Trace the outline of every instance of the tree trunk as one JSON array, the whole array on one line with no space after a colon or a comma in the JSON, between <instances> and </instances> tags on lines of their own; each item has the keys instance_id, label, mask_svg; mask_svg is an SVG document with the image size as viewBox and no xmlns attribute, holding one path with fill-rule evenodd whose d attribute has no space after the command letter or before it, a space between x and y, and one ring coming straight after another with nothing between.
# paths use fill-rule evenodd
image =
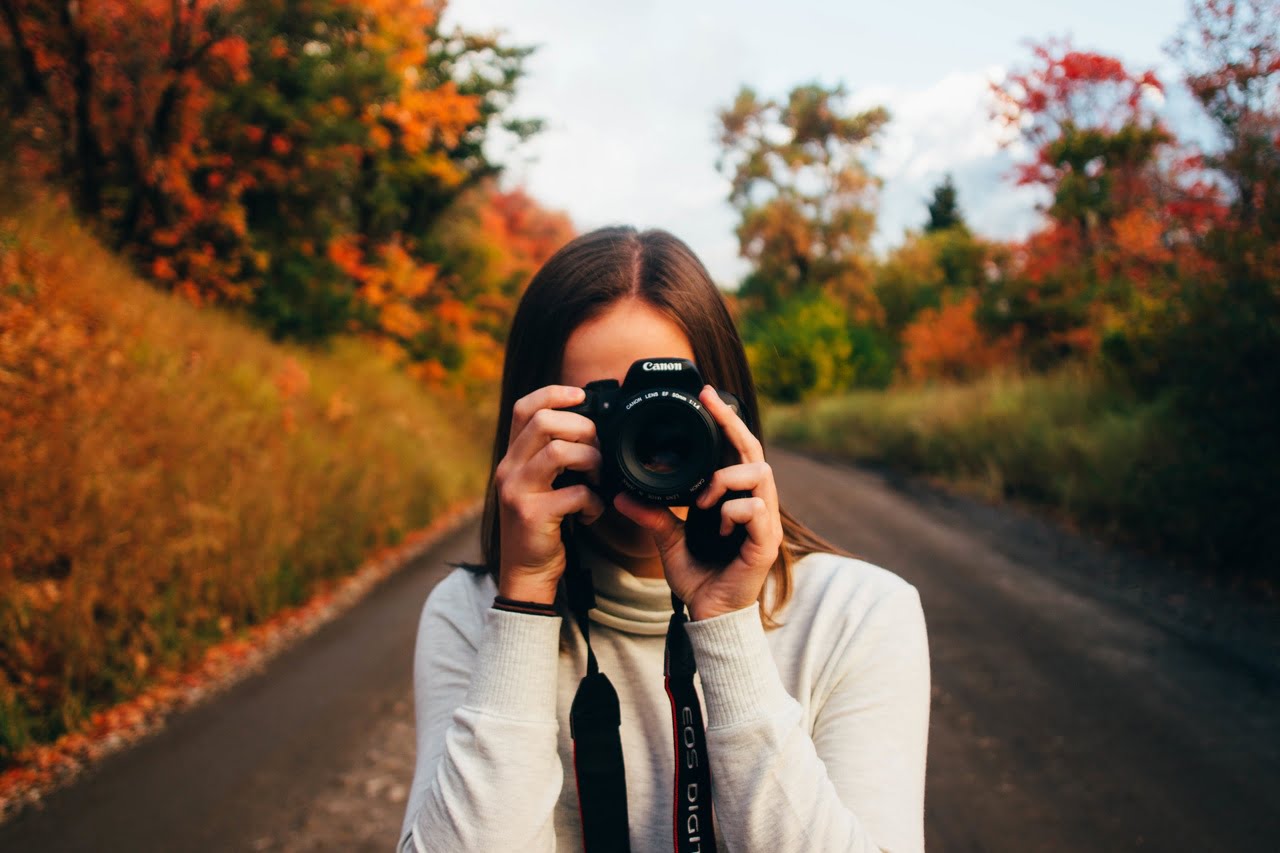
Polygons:
<instances>
[{"instance_id":1,"label":"tree trunk","mask_svg":"<svg viewBox=\"0 0 1280 853\"><path fill-rule=\"evenodd\" d=\"M14 87L17 97L15 104L15 115L23 115L30 101L35 98L47 96L47 92L44 81L35 63L34 56L27 43L21 29L18 13L12 0L0 0L0 11L9 30L21 71L23 85Z\"/></svg>"},{"instance_id":2,"label":"tree trunk","mask_svg":"<svg viewBox=\"0 0 1280 853\"><path fill-rule=\"evenodd\" d=\"M101 150L91 121L91 104L94 86L93 69L89 61L89 50L85 33L78 25L79 5L83 0L68 0L60 6L60 19L66 34L69 46L68 61L72 71L72 84L75 98L74 109L74 157L78 180L77 195L79 207L83 213L97 216L101 207L100 168L102 160Z\"/></svg>"}]
</instances>

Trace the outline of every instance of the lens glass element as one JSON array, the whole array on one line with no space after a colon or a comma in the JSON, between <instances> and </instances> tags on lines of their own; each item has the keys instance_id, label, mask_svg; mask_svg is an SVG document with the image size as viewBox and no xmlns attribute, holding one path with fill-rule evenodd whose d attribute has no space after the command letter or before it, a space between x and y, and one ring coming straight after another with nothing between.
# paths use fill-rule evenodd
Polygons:
<instances>
[{"instance_id":1,"label":"lens glass element","mask_svg":"<svg viewBox=\"0 0 1280 853\"><path fill-rule=\"evenodd\" d=\"M680 430L672 420L647 424L646 428L637 434L635 444L635 459L646 470L653 474L661 476L673 474L689 466L694 444L687 430L689 424L685 424L686 430Z\"/></svg>"},{"instance_id":2,"label":"lens glass element","mask_svg":"<svg viewBox=\"0 0 1280 853\"><path fill-rule=\"evenodd\" d=\"M714 468L716 436L707 416L684 400L658 397L644 400L625 412L617 425L617 460L624 477L640 493L654 499L669 500L687 498L691 488L705 479Z\"/></svg>"}]
</instances>

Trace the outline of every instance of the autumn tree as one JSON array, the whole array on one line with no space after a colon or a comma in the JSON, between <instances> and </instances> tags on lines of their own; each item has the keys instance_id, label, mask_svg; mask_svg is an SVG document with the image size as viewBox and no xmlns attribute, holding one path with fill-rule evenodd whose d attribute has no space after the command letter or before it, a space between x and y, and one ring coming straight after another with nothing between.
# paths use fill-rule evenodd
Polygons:
<instances>
[{"instance_id":1,"label":"autumn tree","mask_svg":"<svg viewBox=\"0 0 1280 853\"><path fill-rule=\"evenodd\" d=\"M1274 437L1280 430L1280 253L1280 4L1272 0L1193 0L1188 18L1169 49L1182 63L1186 83L1219 133L1202 162L1229 189L1221 215L1209 216L1209 227L1195 236L1202 255L1200 267L1179 277L1179 286L1125 339L1123 375L1141 392L1170 401L1181 435L1177 467L1162 481L1161 498L1196 519L1196 536L1185 547L1198 558L1237 573L1252 568L1274 578L1280 530L1274 523L1280 479L1280 447Z\"/></svg>"},{"instance_id":2,"label":"autumn tree","mask_svg":"<svg viewBox=\"0 0 1280 853\"><path fill-rule=\"evenodd\" d=\"M1234 191L1234 209L1241 229L1258 229L1263 237L1273 239L1280 235L1280 13L1279 0L1240 0L1233 2L1198 0L1190 4L1190 17L1168 48L1182 62L1188 87L1220 131L1222 149L1209 153L1204 162L1226 176Z\"/></svg>"},{"instance_id":3,"label":"autumn tree","mask_svg":"<svg viewBox=\"0 0 1280 853\"><path fill-rule=\"evenodd\" d=\"M891 250L876 268L873 289L884 314L884 328L894 362L899 365L901 375L910 379L967 379L980 371L1012 360L1020 330L1006 330L1000 344L993 342L997 336L980 324L977 308L992 283L992 278L1008 266L1008 253L1003 245L977 237L965 224L952 177L948 174L938 183L926 205L928 216L922 231L907 231L901 244Z\"/></svg>"},{"instance_id":4,"label":"autumn tree","mask_svg":"<svg viewBox=\"0 0 1280 853\"><path fill-rule=\"evenodd\" d=\"M181 220L194 263L208 280L225 283L225 293L243 295L235 280L248 260L236 232L241 225L218 192L198 199L192 187L192 174L210 163L202 146L201 117L215 89L244 79L249 72L247 43L231 24L237 3L214 0L82 1L0 0L0 64L9 83L0 111L10 124L15 153L27 174L67 185L78 212L100 225L109 242L116 247L138 247L171 241L176 235L154 233Z\"/></svg>"},{"instance_id":5,"label":"autumn tree","mask_svg":"<svg viewBox=\"0 0 1280 853\"><path fill-rule=\"evenodd\" d=\"M492 389L501 378L503 350L517 302L533 274L552 254L576 235L573 223L565 213L546 209L522 189L502 190L491 178L469 189L451 206L421 250L438 272L436 286L437 309L429 313L423 330L408 343L412 371L434 382L448 379L461 387L476 390Z\"/></svg>"},{"instance_id":6,"label":"autumn tree","mask_svg":"<svg viewBox=\"0 0 1280 853\"><path fill-rule=\"evenodd\" d=\"M1033 46L1034 64L993 85L996 119L1011 131L1008 140L1023 139L1033 155L1016 170L1017 184L1042 186L1048 193L1047 223L1018 249L1018 269L998 298L1020 310L1006 313L1006 321L1024 325L1034 362L1043 366L1065 357L1096 355L1105 330L1118 324L1145 286L1166 281L1174 274L1176 255L1162 250L1176 241L1188 245L1188 235L1200 226L1177 214L1198 208L1176 204L1201 185L1185 181L1177 169L1175 139L1154 111L1164 87L1152 71L1132 72L1114 57L1074 49L1067 41Z\"/></svg>"},{"instance_id":7,"label":"autumn tree","mask_svg":"<svg viewBox=\"0 0 1280 853\"><path fill-rule=\"evenodd\" d=\"M1039 184L1048 190L1053 200L1046 210L1056 223L1071 228L1086 253L1110 220L1146 200L1151 190L1148 170L1159 147L1172 141L1172 137L1152 109L1165 88L1152 71L1130 72L1118 58L1074 49L1066 40L1033 46L1034 66L1011 74L991 87L996 99L995 118L1032 148L1032 159L1017 168L1018 185Z\"/></svg>"},{"instance_id":8,"label":"autumn tree","mask_svg":"<svg viewBox=\"0 0 1280 853\"><path fill-rule=\"evenodd\" d=\"M1019 345L1022 332L1020 328L1002 338L993 341L980 325L977 316L979 293L971 292L962 296L948 296L941 306L923 309L903 331L902 369L904 374L912 381L935 380L966 381L975 379L994 368L1012 363Z\"/></svg>"},{"instance_id":9,"label":"autumn tree","mask_svg":"<svg viewBox=\"0 0 1280 853\"><path fill-rule=\"evenodd\" d=\"M718 112L721 151L716 165L730 180L729 200L740 216L737 232L741 255L754 267L739 291L742 297L768 308L798 294L827 293L859 320L871 320L878 313L868 291L871 263L869 244L874 228L877 181L867 170L861 158L889 117L882 107L853 111L846 106L847 94L842 86L828 88L815 83L794 88L785 100L765 99L748 87L742 87L731 106Z\"/></svg>"},{"instance_id":10,"label":"autumn tree","mask_svg":"<svg viewBox=\"0 0 1280 853\"><path fill-rule=\"evenodd\" d=\"M883 327L895 358L900 354L903 330L925 309L940 309L946 300L957 301L973 295L984 298L992 282L988 276L1008 268L1008 250L1000 244L980 238L963 226L954 225L941 230L906 233L901 244L893 248L876 267L873 280L873 291L883 313Z\"/></svg>"},{"instance_id":11,"label":"autumn tree","mask_svg":"<svg viewBox=\"0 0 1280 853\"><path fill-rule=\"evenodd\" d=\"M519 138L536 131L539 124L506 115L529 50L440 25L444 4L401 0L150 0L138 3L2 1L0 57L7 82L2 109L19 125L18 155L53 181L67 177L80 210L91 218L152 277L193 299L245 305L276 334L313 339L348 329L375 335L394 356L409 352L438 301L432 286L439 276L423 247L440 217L459 195L500 170L484 153L484 140L499 123Z\"/></svg>"}]
</instances>

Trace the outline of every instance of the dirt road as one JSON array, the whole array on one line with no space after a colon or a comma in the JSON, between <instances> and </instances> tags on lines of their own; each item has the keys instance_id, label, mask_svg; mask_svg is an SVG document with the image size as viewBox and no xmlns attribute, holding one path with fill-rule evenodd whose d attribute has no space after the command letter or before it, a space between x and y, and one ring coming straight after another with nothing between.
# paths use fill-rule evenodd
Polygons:
<instances>
[{"instance_id":1,"label":"dirt road","mask_svg":"<svg viewBox=\"0 0 1280 853\"><path fill-rule=\"evenodd\" d=\"M1016 510L991 507L867 471L771 450L784 504L825 535L857 554L897 572L920 588L928 626L934 684L926 801L927 847L932 851L1276 851L1280 843L1280 618L1266 604L1145 560L1115 553ZM410 663L420 605L451 559L475 556L472 524L374 591L354 609L212 702L174 718L164 731L127 753L113 756L77 783L0 828L0 851L392 851L401 820L414 757Z\"/></svg>"}]
</instances>

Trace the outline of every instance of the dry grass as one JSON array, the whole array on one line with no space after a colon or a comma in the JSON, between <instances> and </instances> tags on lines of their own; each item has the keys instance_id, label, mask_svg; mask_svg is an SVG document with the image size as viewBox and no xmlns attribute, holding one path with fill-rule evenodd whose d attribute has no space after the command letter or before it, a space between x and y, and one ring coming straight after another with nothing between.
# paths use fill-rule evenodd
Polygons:
<instances>
[{"instance_id":1,"label":"dry grass","mask_svg":"<svg viewBox=\"0 0 1280 853\"><path fill-rule=\"evenodd\" d=\"M474 405L432 397L356 341L339 341L326 353L275 344L229 315L196 307L147 286L51 199L41 195L27 202L0 201L0 762L27 743L47 741L81 724L94 709L134 695L154 671L197 659L203 648L308 597L324 581L351 571L371 549L394 542L482 487L487 426Z\"/></svg>"},{"instance_id":2,"label":"dry grass","mask_svg":"<svg viewBox=\"0 0 1280 853\"><path fill-rule=\"evenodd\" d=\"M970 384L906 387L856 393L770 410L765 420L767 435L783 444L819 450L854 460L882 462L907 471L939 476L988 499L1018 498L1044 504L1117 538L1159 539L1162 526L1173 523L1158 490L1177 446L1166 403L1141 403L1110 388L1082 368L1067 368L1047 377L996 372Z\"/></svg>"}]
</instances>

